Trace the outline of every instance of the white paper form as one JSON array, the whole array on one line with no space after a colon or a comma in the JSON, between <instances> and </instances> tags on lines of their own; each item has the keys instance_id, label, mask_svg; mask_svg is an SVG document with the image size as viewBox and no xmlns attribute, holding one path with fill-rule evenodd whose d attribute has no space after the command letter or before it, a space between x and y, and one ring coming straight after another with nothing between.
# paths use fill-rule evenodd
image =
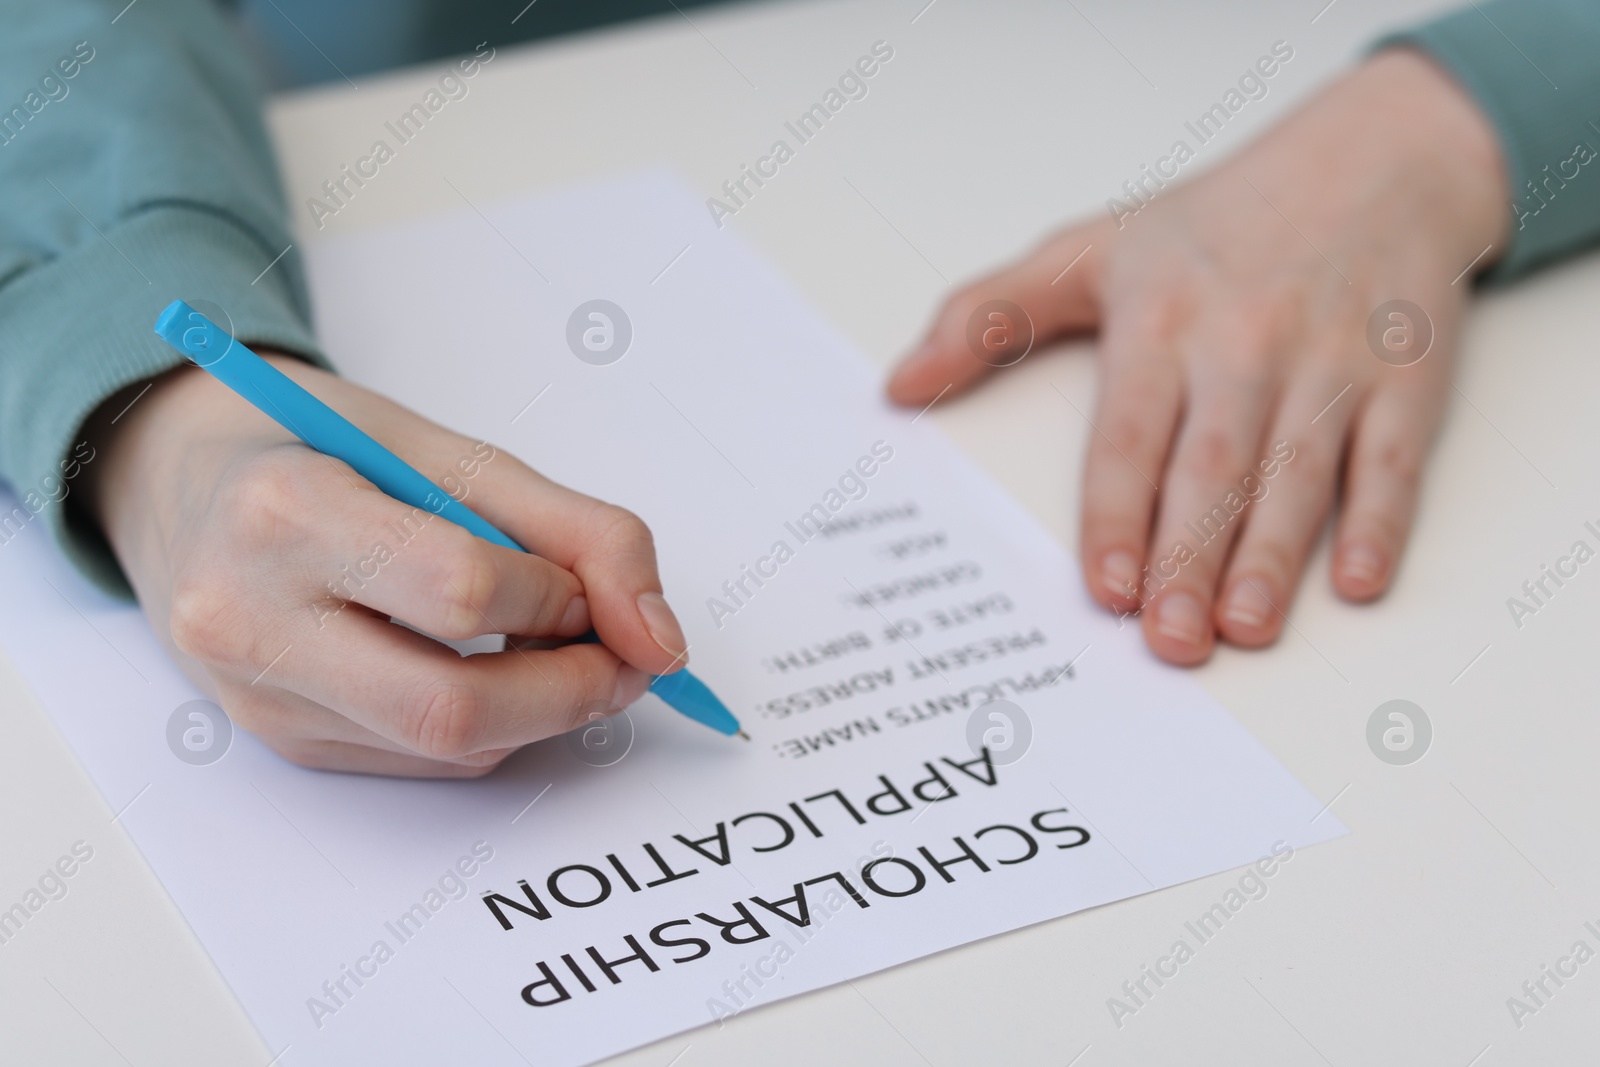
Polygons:
<instances>
[{"instance_id":1,"label":"white paper form","mask_svg":"<svg viewBox=\"0 0 1600 1067\"><path fill-rule=\"evenodd\" d=\"M480 782L418 782L305 772L241 734L221 761L193 767L169 751L166 725L175 708L196 697L133 609L105 600L77 578L34 522L0 550L0 637L256 1022L283 1064L400 1063L581 1064L739 1011L1001 932L1209 874L1344 833L1337 820L1186 676L1151 659L1137 635L1089 602L1068 554L923 420L885 407L867 365L675 178L654 173L318 244L309 251L323 339L345 374L446 424L514 453L552 477L639 512L655 530L665 587L687 630L695 669L742 719L753 740L720 737L647 697L589 751L564 738L530 747ZM573 310L600 298L624 310L632 335L623 358L604 366L577 358L566 340ZM621 324L610 312L578 323L596 346ZM990 718L996 697L1021 710Z\"/></svg>"}]
</instances>

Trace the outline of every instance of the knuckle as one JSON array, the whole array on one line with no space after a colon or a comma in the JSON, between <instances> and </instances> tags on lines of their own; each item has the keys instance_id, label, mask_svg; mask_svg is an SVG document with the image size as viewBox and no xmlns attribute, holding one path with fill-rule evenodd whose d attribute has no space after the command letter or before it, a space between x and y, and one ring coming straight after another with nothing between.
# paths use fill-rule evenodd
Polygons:
<instances>
[{"instance_id":1,"label":"knuckle","mask_svg":"<svg viewBox=\"0 0 1600 1067\"><path fill-rule=\"evenodd\" d=\"M453 554L444 569L440 591L441 603L438 626L438 636L454 640L466 639L482 633L488 624L483 611L491 604L499 583L498 570L494 562L483 552L474 547L468 546Z\"/></svg>"},{"instance_id":2,"label":"knuckle","mask_svg":"<svg viewBox=\"0 0 1600 1067\"><path fill-rule=\"evenodd\" d=\"M1131 291L1138 295L1117 306L1126 313L1118 314L1115 308L1109 318L1105 341L1101 346L1102 355L1106 360L1122 354L1145 357L1150 353L1166 353L1177 347L1178 340L1189 327L1195 300L1190 293L1191 286L1184 278L1168 277L1162 280L1135 285L1130 282Z\"/></svg>"},{"instance_id":3,"label":"knuckle","mask_svg":"<svg viewBox=\"0 0 1600 1067\"><path fill-rule=\"evenodd\" d=\"M1232 391L1244 391L1276 377L1278 371L1271 366L1272 360L1266 349L1231 340L1210 347L1205 353L1204 373L1209 374L1215 382Z\"/></svg>"},{"instance_id":4,"label":"knuckle","mask_svg":"<svg viewBox=\"0 0 1600 1067\"><path fill-rule=\"evenodd\" d=\"M1224 355L1231 354L1236 358L1256 361L1272 350L1279 332L1280 314L1275 304L1258 300L1237 301L1230 309L1224 324L1219 329L1219 349Z\"/></svg>"},{"instance_id":5,"label":"knuckle","mask_svg":"<svg viewBox=\"0 0 1600 1067\"><path fill-rule=\"evenodd\" d=\"M256 537L272 539L280 535L282 529L308 512L308 486L303 475L274 452L267 452L253 459L242 467L225 492L224 503L237 528L252 531Z\"/></svg>"},{"instance_id":6,"label":"knuckle","mask_svg":"<svg viewBox=\"0 0 1600 1067\"><path fill-rule=\"evenodd\" d=\"M600 538L602 542L631 548L654 547L654 536L648 525L636 514L620 506L604 504L599 514Z\"/></svg>"},{"instance_id":7,"label":"knuckle","mask_svg":"<svg viewBox=\"0 0 1600 1067\"><path fill-rule=\"evenodd\" d=\"M1412 491L1420 481L1424 457L1422 449L1411 443L1401 440L1391 440L1379 446L1371 456L1371 460L1384 475L1397 483L1403 490Z\"/></svg>"},{"instance_id":8,"label":"knuckle","mask_svg":"<svg viewBox=\"0 0 1600 1067\"><path fill-rule=\"evenodd\" d=\"M418 689L406 708L403 735L409 745L420 754L436 760L456 760L471 754L484 725L484 709L482 697L469 685L447 679L433 681Z\"/></svg>"},{"instance_id":9,"label":"knuckle","mask_svg":"<svg viewBox=\"0 0 1600 1067\"><path fill-rule=\"evenodd\" d=\"M1230 387L1244 388L1276 376L1284 365L1283 352L1285 313L1270 299L1234 299L1227 300L1218 313L1209 313L1190 344L1202 371Z\"/></svg>"},{"instance_id":10,"label":"knuckle","mask_svg":"<svg viewBox=\"0 0 1600 1067\"><path fill-rule=\"evenodd\" d=\"M1107 442L1117 451L1128 456L1140 456L1149 450L1155 433L1146 419L1142 418L1136 409L1110 411L1101 421L1101 429Z\"/></svg>"},{"instance_id":11,"label":"knuckle","mask_svg":"<svg viewBox=\"0 0 1600 1067\"><path fill-rule=\"evenodd\" d=\"M1330 440L1314 439L1293 442L1293 460L1292 465L1293 477L1296 481L1320 485L1331 484L1340 462L1341 450L1337 444Z\"/></svg>"},{"instance_id":12,"label":"knuckle","mask_svg":"<svg viewBox=\"0 0 1600 1067\"><path fill-rule=\"evenodd\" d=\"M1366 350L1364 338L1365 319L1350 326L1341 323L1330 326L1325 333L1313 338L1303 349L1304 364L1329 379L1342 378L1347 381L1355 379L1360 389L1365 390L1375 374L1368 361L1373 358ZM1350 342L1352 337L1363 338L1360 349L1355 349ZM1334 385L1332 390L1336 391L1340 386Z\"/></svg>"},{"instance_id":13,"label":"knuckle","mask_svg":"<svg viewBox=\"0 0 1600 1067\"><path fill-rule=\"evenodd\" d=\"M1223 483L1234 481L1245 466L1237 442L1227 430L1220 427L1199 429L1186 443L1178 460L1178 468L1184 474L1202 482Z\"/></svg>"},{"instance_id":14,"label":"knuckle","mask_svg":"<svg viewBox=\"0 0 1600 1067\"><path fill-rule=\"evenodd\" d=\"M180 577L174 584L169 611L169 629L174 645L183 653L205 663L226 664L239 662L248 656L250 647L248 620L241 618L241 601L218 583L203 577Z\"/></svg>"}]
</instances>

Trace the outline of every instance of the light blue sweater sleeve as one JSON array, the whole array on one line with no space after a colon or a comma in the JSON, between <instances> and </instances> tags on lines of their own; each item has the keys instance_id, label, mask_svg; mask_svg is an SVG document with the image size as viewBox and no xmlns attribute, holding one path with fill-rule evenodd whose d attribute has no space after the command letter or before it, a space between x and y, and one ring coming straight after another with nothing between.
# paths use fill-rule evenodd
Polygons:
<instances>
[{"instance_id":1,"label":"light blue sweater sleeve","mask_svg":"<svg viewBox=\"0 0 1600 1067\"><path fill-rule=\"evenodd\" d=\"M1475 100L1495 128L1507 167L1510 186L1510 243L1484 278L1492 282L1510 280L1556 258L1590 246L1600 240L1600 72L1600 4L1592 0L1484 0L1413 29L1384 38L1376 47L1403 45L1424 51L1451 74Z\"/></svg>"},{"instance_id":2,"label":"light blue sweater sleeve","mask_svg":"<svg viewBox=\"0 0 1600 1067\"><path fill-rule=\"evenodd\" d=\"M173 298L208 300L225 309L238 337L324 362L312 338L302 264L294 249L253 76L218 5L201 0L0 0L0 249L0 474L22 501L0 517L0 545L31 523L46 523L75 562L106 589L127 594L126 581L97 531L69 519L72 482L93 459L93 445L80 441L84 420L117 391L176 366L181 359L151 331L158 314Z\"/></svg>"}]
</instances>

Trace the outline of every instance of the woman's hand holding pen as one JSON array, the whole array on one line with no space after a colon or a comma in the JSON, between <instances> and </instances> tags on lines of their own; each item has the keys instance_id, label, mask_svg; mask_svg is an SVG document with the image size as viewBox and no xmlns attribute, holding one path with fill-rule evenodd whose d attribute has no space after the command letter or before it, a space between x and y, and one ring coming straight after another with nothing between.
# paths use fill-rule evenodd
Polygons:
<instances>
[{"instance_id":1,"label":"woman's hand holding pen","mask_svg":"<svg viewBox=\"0 0 1600 1067\"><path fill-rule=\"evenodd\" d=\"M440 518L387 497L341 462L312 451L207 374L190 366L165 375L112 426L102 415L88 432L102 452L85 495L157 632L186 671L237 723L295 762L322 769L401 775L463 777L484 774L518 748L624 706L641 696L653 676L685 665L683 632L663 597L650 532L632 513L554 484L504 452L444 429L394 403L288 356L268 356L275 365L446 488L470 495L470 506L531 551L523 553L491 544ZM448 640L503 633L517 638L507 651L468 656L390 621L391 617ZM579 637L593 627L604 641L538 649L539 640ZM128 398L113 398L101 412L120 411Z\"/></svg>"}]
</instances>

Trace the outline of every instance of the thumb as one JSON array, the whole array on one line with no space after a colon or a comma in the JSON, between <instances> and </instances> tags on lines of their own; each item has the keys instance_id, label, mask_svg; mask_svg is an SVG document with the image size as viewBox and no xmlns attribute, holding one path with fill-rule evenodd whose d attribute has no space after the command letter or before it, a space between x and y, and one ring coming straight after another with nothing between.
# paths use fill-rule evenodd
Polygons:
<instances>
[{"instance_id":1,"label":"thumb","mask_svg":"<svg viewBox=\"0 0 1600 1067\"><path fill-rule=\"evenodd\" d=\"M946 390L959 394L998 367L1012 365L1033 349L1068 333L1091 328L1099 323L1099 275L1113 232L1107 223L1093 223L1062 230L1020 261L966 287L945 301L920 345L897 365L886 388L891 401L910 406L928 404Z\"/></svg>"}]
</instances>

